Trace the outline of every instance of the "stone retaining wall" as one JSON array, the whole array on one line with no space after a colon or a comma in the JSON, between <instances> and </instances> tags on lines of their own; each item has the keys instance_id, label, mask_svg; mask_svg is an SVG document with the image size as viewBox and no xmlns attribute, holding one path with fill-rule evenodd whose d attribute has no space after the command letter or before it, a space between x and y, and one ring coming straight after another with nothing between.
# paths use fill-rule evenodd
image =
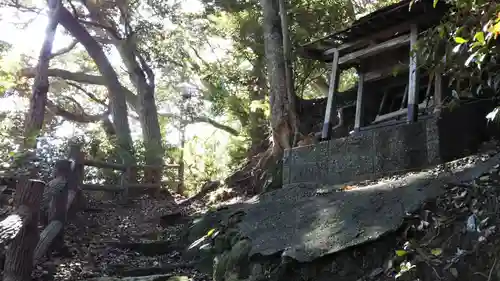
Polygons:
<instances>
[{"instance_id":1,"label":"stone retaining wall","mask_svg":"<svg viewBox=\"0 0 500 281\"><path fill-rule=\"evenodd\" d=\"M283 185L309 182L327 184L340 184L355 180L373 179L382 176L396 173L404 170L419 168L464 157L476 152L482 142L491 138L500 138L500 126L493 124L488 124L485 117L496 105L490 100L474 100L464 102L457 108L444 108L439 117L433 116L425 117L413 124L401 124L378 128L367 129L353 136L340 138L314 145L294 148L286 152L283 164Z\"/></svg>"},{"instance_id":2,"label":"stone retaining wall","mask_svg":"<svg viewBox=\"0 0 500 281\"><path fill-rule=\"evenodd\" d=\"M324 142L314 145L295 148L287 152L283 163L283 184L293 184L307 182L315 182L325 184L338 184L356 180L368 179L408 169L423 167L439 162L439 137L436 118L430 118L413 124L401 124L393 126L363 131L356 135Z\"/></svg>"}]
</instances>

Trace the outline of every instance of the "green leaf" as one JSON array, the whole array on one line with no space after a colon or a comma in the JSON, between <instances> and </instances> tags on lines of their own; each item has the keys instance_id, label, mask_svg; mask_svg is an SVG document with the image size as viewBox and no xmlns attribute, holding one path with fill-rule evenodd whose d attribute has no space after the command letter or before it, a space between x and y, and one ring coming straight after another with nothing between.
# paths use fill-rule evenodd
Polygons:
<instances>
[{"instance_id":1,"label":"green leaf","mask_svg":"<svg viewBox=\"0 0 500 281\"><path fill-rule=\"evenodd\" d=\"M469 41L461 37L455 37L454 39L457 44L463 44L468 42Z\"/></svg>"},{"instance_id":2,"label":"green leaf","mask_svg":"<svg viewBox=\"0 0 500 281\"><path fill-rule=\"evenodd\" d=\"M470 64L474 59L476 55L476 53L474 53L470 55L467 59L464 64L468 67Z\"/></svg>"},{"instance_id":3,"label":"green leaf","mask_svg":"<svg viewBox=\"0 0 500 281\"><path fill-rule=\"evenodd\" d=\"M485 37L483 32L481 31L479 32L477 32L474 37L474 41L475 40L481 43L481 44L485 44Z\"/></svg>"},{"instance_id":4,"label":"green leaf","mask_svg":"<svg viewBox=\"0 0 500 281\"><path fill-rule=\"evenodd\" d=\"M435 9L437 5L439 1L439 0L434 0L433 2L433 6Z\"/></svg>"},{"instance_id":5,"label":"green leaf","mask_svg":"<svg viewBox=\"0 0 500 281\"><path fill-rule=\"evenodd\" d=\"M216 230L217 229L211 229L207 232L207 236L210 237L213 235Z\"/></svg>"},{"instance_id":6,"label":"green leaf","mask_svg":"<svg viewBox=\"0 0 500 281\"><path fill-rule=\"evenodd\" d=\"M440 248L436 248L431 250L431 254L435 256L440 256L442 253L442 249Z\"/></svg>"},{"instance_id":7,"label":"green leaf","mask_svg":"<svg viewBox=\"0 0 500 281\"><path fill-rule=\"evenodd\" d=\"M398 257L401 257L406 255L407 253L407 251L403 250L396 250L395 252Z\"/></svg>"}]
</instances>

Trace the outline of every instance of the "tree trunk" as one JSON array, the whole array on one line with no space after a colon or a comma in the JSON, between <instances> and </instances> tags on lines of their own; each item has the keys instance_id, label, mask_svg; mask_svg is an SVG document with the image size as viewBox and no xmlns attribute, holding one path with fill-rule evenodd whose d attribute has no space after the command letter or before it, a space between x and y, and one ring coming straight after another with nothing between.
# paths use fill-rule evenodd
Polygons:
<instances>
[{"instance_id":1,"label":"tree trunk","mask_svg":"<svg viewBox=\"0 0 500 281\"><path fill-rule=\"evenodd\" d=\"M263 24L265 43L265 50L267 62L267 72L270 88L271 124L273 136L273 156L280 156L284 149L291 148L291 139L294 133L294 123L296 119L296 115L295 110L292 106L293 102L287 93L286 72L283 49L283 40L278 0L260 0L263 11Z\"/></svg>"},{"instance_id":2,"label":"tree trunk","mask_svg":"<svg viewBox=\"0 0 500 281\"><path fill-rule=\"evenodd\" d=\"M101 47L89 33L74 17L66 8L62 7L60 15L60 22L85 48L90 56L96 64L101 74L106 82L106 86L108 90L110 99L111 113L113 117L114 126L116 130L119 154L125 165L132 165L136 163L134 155L128 119L127 105L124 94L122 92L122 88L117 75Z\"/></svg>"},{"instance_id":3,"label":"tree trunk","mask_svg":"<svg viewBox=\"0 0 500 281\"><path fill-rule=\"evenodd\" d=\"M264 114L264 110L257 108L250 112L249 116L250 138L252 143L250 151L250 156L256 155L261 152L262 142L266 140L267 126L267 121ZM255 89L254 83L251 83L249 87L251 101L260 102L264 101L266 95L265 94L267 90L267 83L264 72L265 68L265 57L260 56L255 60L255 65L253 69L253 75L257 80L257 89Z\"/></svg>"},{"instance_id":4,"label":"tree trunk","mask_svg":"<svg viewBox=\"0 0 500 281\"><path fill-rule=\"evenodd\" d=\"M285 68L286 88L291 108L296 109L295 93L294 88L294 77L292 59L292 48L289 33L288 18L285 0L279 0L279 11L280 15L282 32L283 44L283 52ZM298 130L299 124L298 115L294 114L291 120L294 132L293 137L292 146L295 146L298 140L299 131Z\"/></svg>"},{"instance_id":5,"label":"tree trunk","mask_svg":"<svg viewBox=\"0 0 500 281\"><path fill-rule=\"evenodd\" d=\"M24 136L24 148L36 148L36 140L43 126L45 111L47 100L47 94L49 89L48 70L52 52L52 47L56 31L59 21L58 16L61 6L61 2L57 0L50 0L48 3L50 11L50 19L45 31L45 38L42 47L40 51L37 69L32 90L32 95L30 101L30 105L29 112L26 118Z\"/></svg>"},{"instance_id":6,"label":"tree trunk","mask_svg":"<svg viewBox=\"0 0 500 281\"><path fill-rule=\"evenodd\" d=\"M15 205L19 207L23 205L27 207L31 212L31 218L27 224L22 228L13 240L6 252L6 257L3 275L3 281L24 281L31 280L31 275L33 268L33 254L39 238L38 227L38 222L40 203L45 185L42 181L30 181L23 179L18 184L16 191Z\"/></svg>"},{"instance_id":7,"label":"tree trunk","mask_svg":"<svg viewBox=\"0 0 500 281\"><path fill-rule=\"evenodd\" d=\"M158 112L154 96L155 92L154 74L137 50L137 45L133 38L118 41L116 46L124 63L127 68L131 82L137 90L138 98L138 113L143 135L145 151L145 164L159 167L163 165L163 159L164 153L161 132L158 117ZM156 183L161 182L161 169L148 170L145 173L145 182Z\"/></svg>"}]
</instances>

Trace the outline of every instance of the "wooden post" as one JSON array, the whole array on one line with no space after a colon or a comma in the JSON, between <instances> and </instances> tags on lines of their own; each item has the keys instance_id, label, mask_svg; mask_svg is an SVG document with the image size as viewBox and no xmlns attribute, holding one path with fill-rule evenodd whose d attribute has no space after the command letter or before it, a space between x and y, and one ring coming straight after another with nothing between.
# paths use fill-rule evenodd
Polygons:
<instances>
[{"instance_id":1,"label":"wooden post","mask_svg":"<svg viewBox=\"0 0 500 281\"><path fill-rule=\"evenodd\" d=\"M153 175L153 171L152 167L144 167L144 183L152 183L154 180Z\"/></svg>"},{"instance_id":2,"label":"wooden post","mask_svg":"<svg viewBox=\"0 0 500 281\"><path fill-rule=\"evenodd\" d=\"M32 180L20 180L16 191L15 202L18 207L23 205L28 207L31 212L32 217L13 240L6 252L6 256L3 277L3 281L22 281L31 280L31 275L33 268L33 256L35 248L39 239L38 226L38 220L40 203L43 193L45 185L42 181Z\"/></svg>"},{"instance_id":3,"label":"wooden post","mask_svg":"<svg viewBox=\"0 0 500 281\"><path fill-rule=\"evenodd\" d=\"M127 168L127 182L130 183L134 184L138 183L137 177L138 175L138 170L136 166L132 166Z\"/></svg>"},{"instance_id":4,"label":"wooden post","mask_svg":"<svg viewBox=\"0 0 500 281\"><path fill-rule=\"evenodd\" d=\"M73 192L75 192L75 200L76 202L72 204L80 209L83 209L85 204L85 199L82 192L80 187L83 183L84 177L84 166L85 156L81 149L81 145L75 144L70 145L69 159L72 161L71 166L71 175L68 179L68 189Z\"/></svg>"},{"instance_id":5,"label":"wooden post","mask_svg":"<svg viewBox=\"0 0 500 281\"><path fill-rule=\"evenodd\" d=\"M120 180L120 185L122 189L121 194L121 200L122 204L124 204L128 202L129 192L129 186L128 182L130 170L130 168L127 168L122 174Z\"/></svg>"},{"instance_id":6,"label":"wooden post","mask_svg":"<svg viewBox=\"0 0 500 281\"><path fill-rule=\"evenodd\" d=\"M55 188L53 195L54 196L51 198L48 219L49 217L49 222L58 221L64 225L66 220L67 207L68 193L68 180L70 179L71 171L71 162L67 160L60 160L56 162L54 177L60 178L64 181L58 183L62 186L53 186L50 182L48 188ZM60 250L64 248L64 227L58 234L52 242L52 246L54 250Z\"/></svg>"},{"instance_id":7,"label":"wooden post","mask_svg":"<svg viewBox=\"0 0 500 281\"><path fill-rule=\"evenodd\" d=\"M325 114L324 122L322 130L322 140L326 140L330 139L332 124L331 126L332 116L332 111L336 112L335 93L337 89L339 74L338 68L339 56L339 50L334 50L330 80L327 103Z\"/></svg>"},{"instance_id":8,"label":"wooden post","mask_svg":"<svg viewBox=\"0 0 500 281\"><path fill-rule=\"evenodd\" d=\"M438 114L441 112L442 102L442 87L443 89L442 77L441 73L436 73L434 83L435 83L434 90L434 105L435 103L434 113Z\"/></svg>"},{"instance_id":9,"label":"wooden post","mask_svg":"<svg viewBox=\"0 0 500 281\"><path fill-rule=\"evenodd\" d=\"M161 175L162 167L160 166L157 167L155 166L146 165L144 169L144 179L145 179L144 183L150 183L152 184L161 182Z\"/></svg>"},{"instance_id":10,"label":"wooden post","mask_svg":"<svg viewBox=\"0 0 500 281\"><path fill-rule=\"evenodd\" d=\"M77 144L70 144L69 158L73 163L71 164L72 168L72 176L69 184L71 189L75 189L80 185L83 183L84 175L84 164L85 156L83 152L81 150L81 145Z\"/></svg>"},{"instance_id":11,"label":"wooden post","mask_svg":"<svg viewBox=\"0 0 500 281\"><path fill-rule=\"evenodd\" d=\"M360 128L362 125L364 105L363 102L363 91L365 74L362 70L358 70L358 81L357 98L356 102L355 121L354 130L355 132L359 132Z\"/></svg>"},{"instance_id":12,"label":"wooden post","mask_svg":"<svg viewBox=\"0 0 500 281\"><path fill-rule=\"evenodd\" d=\"M69 187L70 183L74 184L75 180L74 169L74 162L67 160L60 160L56 162L54 174L54 178L48 185L47 189L50 202L48 213L49 222L40 235L40 237L35 249L32 261L34 265L38 264L43 256L50 255L51 251L58 251L67 250L64 246L64 225L67 218L68 207Z\"/></svg>"},{"instance_id":13,"label":"wooden post","mask_svg":"<svg viewBox=\"0 0 500 281\"><path fill-rule=\"evenodd\" d=\"M418 30L416 25L412 23L411 27L410 40L410 51L409 70L408 93L408 100L407 123L413 123L417 121L418 113L418 103L419 105L418 96L419 92L417 62L417 56L415 52L416 51L415 47L417 42Z\"/></svg>"}]
</instances>

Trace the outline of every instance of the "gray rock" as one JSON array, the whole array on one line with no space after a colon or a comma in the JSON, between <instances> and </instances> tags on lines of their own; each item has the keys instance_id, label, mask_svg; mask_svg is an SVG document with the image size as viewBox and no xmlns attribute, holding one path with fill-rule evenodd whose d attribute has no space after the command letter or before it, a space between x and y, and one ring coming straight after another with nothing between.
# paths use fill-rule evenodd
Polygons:
<instances>
[{"instance_id":1,"label":"gray rock","mask_svg":"<svg viewBox=\"0 0 500 281\"><path fill-rule=\"evenodd\" d=\"M442 183L438 181L433 181L434 177L431 173L423 172L413 176L389 183L385 183L358 189L347 192L335 192L318 195L318 189L323 186L311 184L291 189L282 189L264 195L259 198L258 202L247 208L246 213L239 226L243 236L249 237L253 245L250 255L258 254L271 255L280 252L300 262L308 262L325 255L340 251L348 247L376 239L385 233L399 228L406 213L415 210L425 201L434 198L442 193Z\"/></svg>"},{"instance_id":2,"label":"gray rock","mask_svg":"<svg viewBox=\"0 0 500 281\"><path fill-rule=\"evenodd\" d=\"M484 182L486 182L490 180L490 176L488 175L483 175L485 176L481 176L479 179L479 181Z\"/></svg>"}]
</instances>

